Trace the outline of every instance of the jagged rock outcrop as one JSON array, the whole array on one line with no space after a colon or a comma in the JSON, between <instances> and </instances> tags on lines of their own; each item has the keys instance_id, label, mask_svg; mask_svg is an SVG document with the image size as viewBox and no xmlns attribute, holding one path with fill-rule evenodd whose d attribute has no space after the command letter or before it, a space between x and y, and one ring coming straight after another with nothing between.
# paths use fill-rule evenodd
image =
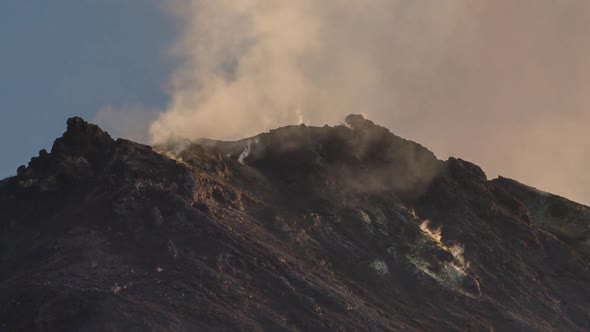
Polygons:
<instances>
[{"instance_id":1,"label":"jagged rock outcrop","mask_svg":"<svg viewBox=\"0 0 590 332\"><path fill-rule=\"evenodd\" d=\"M388 330L590 330L590 273L588 269L588 207L537 191L513 181L502 178L490 181L479 167L462 159L437 160L433 153L416 143L402 139L359 115L350 115L345 125L332 127L289 126L233 143L208 140L174 142L154 148L121 139L113 140L107 133L77 117L69 120L67 132L55 142L50 154L44 151L18 170L18 176L0 181L0 331L39 331L156 330L164 331L231 330L379 331Z\"/></svg>"},{"instance_id":2,"label":"jagged rock outcrop","mask_svg":"<svg viewBox=\"0 0 590 332\"><path fill-rule=\"evenodd\" d=\"M582 255L586 260L590 259L590 208L586 206L573 202L565 198L550 194L503 177L492 180L495 185L503 188L514 197L524 204L526 213L530 216L531 221L534 225L555 235L576 250L576 253Z\"/></svg>"}]
</instances>

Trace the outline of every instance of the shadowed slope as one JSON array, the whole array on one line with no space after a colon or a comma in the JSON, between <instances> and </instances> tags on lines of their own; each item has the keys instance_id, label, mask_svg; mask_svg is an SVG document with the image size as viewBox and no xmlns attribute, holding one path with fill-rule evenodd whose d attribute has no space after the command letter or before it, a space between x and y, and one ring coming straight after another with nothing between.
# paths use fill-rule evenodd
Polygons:
<instances>
[{"instance_id":1,"label":"shadowed slope","mask_svg":"<svg viewBox=\"0 0 590 332\"><path fill-rule=\"evenodd\" d=\"M527 187L501 179L489 181L479 167L457 158L442 162L423 146L398 137L362 117L353 115L346 118L346 125L333 127L289 126L237 142L197 141L151 147L124 140L113 141L104 131L77 118L68 120L68 130L54 145L51 153L43 152L13 178L0 181L0 330L197 330L437 330L589 330L588 305L590 278L587 259L576 236L551 225L589 225L580 212L588 208L569 201L539 212L536 206L546 206L545 196L531 193ZM538 218L550 214L550 222Z\"/></svg>"}]
</instances>

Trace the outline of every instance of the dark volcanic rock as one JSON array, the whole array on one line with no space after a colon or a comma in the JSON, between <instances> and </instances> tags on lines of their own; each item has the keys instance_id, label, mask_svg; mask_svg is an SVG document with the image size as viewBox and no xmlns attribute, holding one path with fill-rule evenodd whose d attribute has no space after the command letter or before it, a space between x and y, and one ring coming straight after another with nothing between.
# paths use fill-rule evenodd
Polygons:
<instances>
[{"instance_id":1,"label":"dark volcanic rock","mask_svg":"<svg viewBox=\"0 0 590 332\"><path fill-rule=\"evenodd\" d=\"M535 225L540 228L552 233L571 246L586 259L590 259L590 208L571 201L562 197L556 196L519 183L510 179L501 177L492 181L495 185L505 190L511 195L523 203L526 208L526 213Z\"/></svg>"},{"instance_id":2,"label":"dark volcanic rock","mask_svg":"<svg viewBox=\"0 0 590 332\"><path fill-rule=\"evenodd\" d=\"M78 118L69 119L67 132L55 142L50 154L43 150L26 166L19 167L18 176L0 181L0 331L86 331L301 330L305 331L464 330L561 330L582 331L590 329L588 252L589 208L502 178L490 181L478 166L456 158L441 162L423 146L403 139L359 115L350 115L345 126L327 127L288 126L241 141L223 142L208 140L174 142L155 148L120 139L115 141L99 128Z\"/></svg>"}]
</instances>

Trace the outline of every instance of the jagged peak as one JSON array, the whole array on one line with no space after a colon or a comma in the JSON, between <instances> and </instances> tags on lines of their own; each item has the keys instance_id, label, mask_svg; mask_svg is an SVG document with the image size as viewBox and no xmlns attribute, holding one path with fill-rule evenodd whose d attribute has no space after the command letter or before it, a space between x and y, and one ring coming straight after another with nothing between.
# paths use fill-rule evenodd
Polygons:
<instances>
[{"instance_id":1,"label":"jagged peak","mask_svg":"<svg viewBox=\"0 0 590 332\"><path fill-rule=\"evenodd\" d=\"M364 115L360 114L350 114L345 118L344 123L350 128L354 130L355 129L363 129L376 126L376 124L372 121L365 118Z\"/></svg>"},{"instance_id":2,"label":"jagged peak","mask_svg":"<svg viewBox=\"0 0 590 332\"><path fill-rule=\"evenodd\" d=\"M62 136L55 141L51 150L52 154L93 154L109 146L114 142L110 135L104 131L97 125L89 123L80 117L72 117L67 120L67 130Z\"/></svg>"},{"instance_id":3,"label":"jagged peak","mask_svg":"<svg viewBox=\"0 0 590 332\"><path fill-rule=\"evenodd\" d=\"M450 170L456 175L464 177L468 175L480 180L484 182L487 181L487 176L480 166L468 161L459 158L451 157L447 159L447 163L450 167Z\"/></svg>"},{"instance_id":4,"label":"jagged peak","mask_svg":"<svg viewBox=\"0 0 590 332\"><path fill-rule=\"evenodd\" d=\"M73 175L76 174L83 177L89 174L91 169L97 169L101 164L105 162L105 157L112 148L115 142L108 133L104 131L97 125L89 123L80 117L72 117L67 120L67 128L61 137L55 140L50 153L43 149L39 151L39 155L31 159L27 166L22 165L17 168L17 176L21 178L26 178L53 177L57 174Z\"/></svg>"}]
</instances>

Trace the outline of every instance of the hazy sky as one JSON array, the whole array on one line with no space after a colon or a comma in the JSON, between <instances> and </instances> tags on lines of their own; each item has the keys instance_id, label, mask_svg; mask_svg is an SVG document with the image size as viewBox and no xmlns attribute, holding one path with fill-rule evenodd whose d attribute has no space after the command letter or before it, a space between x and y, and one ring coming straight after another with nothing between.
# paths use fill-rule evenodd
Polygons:
<instances>
[{"instance_id":1,"label":"hazy sky","mask_svg":"<svg viewBox=\"0 0 590 332\"><path fill-rule=\"evenodd\" d=\"M92 120L100 108L107 107L126 107L139 104L159 108L163 107L168 99L161 87L167 79L174 64L167 51L174 40L176 32L176 21L169 15L164 15L159 0L0 0L0 152L0 177L15 174L17 165L24 164L42 148L50 148L54 139L62 134L65 129L66 118L73 115L79 115Z\"/></svg>"},{"instance_id":2,"label":"hazy sky","mask_svg":"<svg viewBox=\"0 0 590 332\"><path fill-rule=\"evenodd\" d=\"M6 0L0 4L0 55L1 145L0 176L7 175L62 132L66 116L78 114L102 124L113 133L137 139L156 141L175 135L191 137L238 138L282 125L301 122L313 124L338 124L348 113L362 113L399 135L422 143L444 160L451 154L478 163L491 178L500 174L590 204L590 143L587 132L590 126L590 0L497 0L491 1L445 0L167 0L24 1Z\"/></svg>"}]
</instances>

